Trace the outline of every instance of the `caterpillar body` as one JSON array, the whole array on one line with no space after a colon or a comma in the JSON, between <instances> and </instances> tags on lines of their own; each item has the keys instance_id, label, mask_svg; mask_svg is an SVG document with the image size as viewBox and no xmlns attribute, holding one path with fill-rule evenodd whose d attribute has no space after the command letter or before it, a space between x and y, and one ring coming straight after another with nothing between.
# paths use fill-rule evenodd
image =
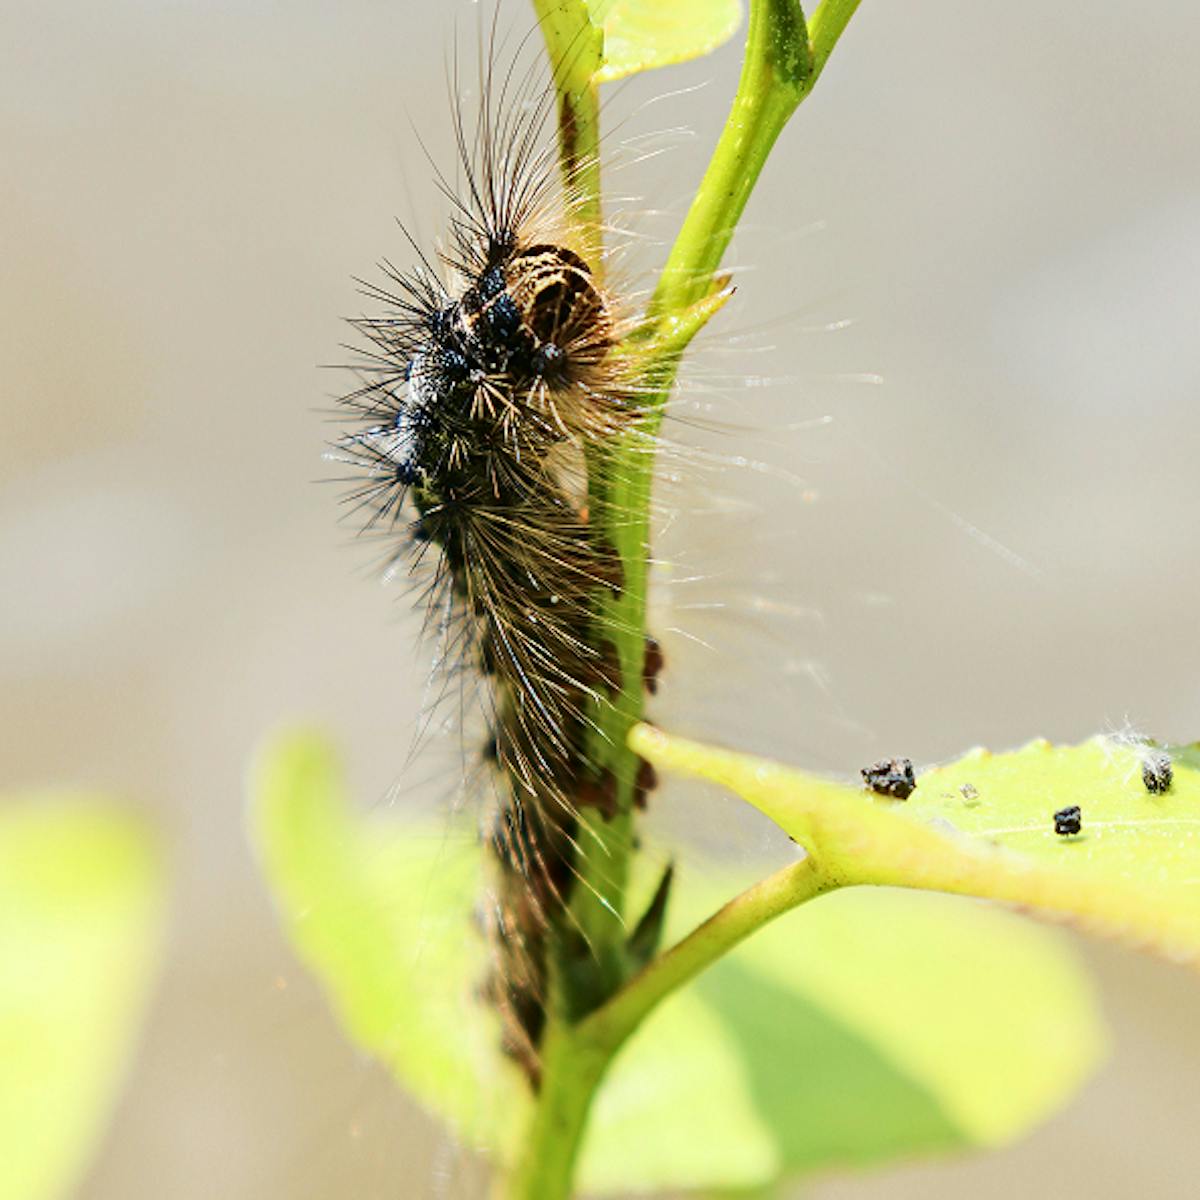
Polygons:
<instances>
[{"instance_id":1,"label":"caterpillar body","mask_svg":"<svg viewBox=\"0 0 1200 1200\"><path fill-rule=\"evenodd\" d=\"M360 385L341 402L353 425L333 455L354 471L349 501L389 538L389 566L419 573L431 611L449 612L459 650L482 676L499 810L490 834L499 876L488 921L496 964L484 990L502 1014L506 1048L536 1084L549 929L565 918L581 852L577 839L580 797L603 792L588 775L589 708L612 683L613 666L591 623L599 589L621 589L620 561L588 522L588 449L627 428L636 411L636 393L613 352L625 326L619 307L563 221L569 199L556 181L556 157L546 135L555 96L528 77L514 86L511 72L498 81L489 64L473 119L456 109L458 155L466 186L457 191L438 178L457 205L439 267L425 257L407 273L387 266L388 284L366 289L385 311L353 323L369 345L358 367Z\"/></svg>"}]
</instances>

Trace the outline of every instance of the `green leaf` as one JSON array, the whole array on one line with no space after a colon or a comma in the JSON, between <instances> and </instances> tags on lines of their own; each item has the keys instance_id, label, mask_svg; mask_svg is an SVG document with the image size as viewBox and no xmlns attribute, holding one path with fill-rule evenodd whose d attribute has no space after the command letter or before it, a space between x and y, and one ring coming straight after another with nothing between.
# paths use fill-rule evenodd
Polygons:
<instances>
[{"instance_id":1,"label":"green leaf","mask_svg":"<svg viewBox=\"0 0 1200 1200\"><path fill-rule=\"evenodd\" d=\"M610 82L636 73L701 57L709 53L731 38L741 23L741 0L599 0L589 5L594 21L599 20L604 30L603 63L596 77L598 82Z\"/></svg>"},{"instance_id":2,"label":"green leaf","mask_svg":"<svg viewBox=\"0 0 1200 1200\"><path fill-rule=\"evenodd\" d=\"M1102 1054L1103 1036L1088 986L1054 934L997 911L936 897L866 890L831 897L782 919L661 1006L622 1050L596 1102L582 1163L581 1188L594 1193L653 1188L751 1187L790 1171L1008 1140L1062 1104ZM497 1056L498 1024L476 994L487 965L487 948L468 923L487 878L478 838L455 825L408 822L392 812L352 813L330 750L316 735L292 735L267 747L255 775L254 833L269 882L299 954L320 978L352 1038L389 1065L402 1083L466 1137L506 1161L528 1104L519 1074ZM669 907L667 940L678 938L749 881L723 867L691 861L677 870ZM640 913L660 881L662 864L642 857Z\"/></svg>"},{"instance_id":3,"label":"green leaf","mask_svg":"<svg viewBox=\"0 0 1200 1200\"><path fill-rule=\"evenodd\" d=\"M525 1106L524 1087L515 1070L496 1058L500 1027L474 993L486 974L484 944L469 922L480 892L479 853L469 830L402 822L386 812L353 815L333 751L320 735L298 731L269 744L259 759L252 786L252 836L289 934L302 960L323 980L337 1014L353 1039L390 1066L425 1105L450 1118L462 1137L502 1146Z\"/></svg>"},{"instance_id":4,"label":"green leaf","mask_svg":"<svg viewBox=\"0 0 1200 1200\"><path fill-rule=\"evenodd\" d=\"M1200 961L1200 776L1191 751L1177 752L1173 783L1167 794L1151 794L1141 779L1150 747L1124 739L1099 737L1078 746L1054 747L1042 740L1005 755L976 749L958 762L921 773L916 790L906 802L891 800L762 760L705 747L642 725L632 732L631 746L658 766L719 781L756 806L810 852L832 884L885 884L958 893L999 900L1194 964ZM1075 804L1081 808L1083 829L1079 836L1063 837L1055 832L1054 812Z\"/></svg>"},{"instance_id":5,"label":"green leaf","mask_svg":"<svg viewBox=\"0 0 1200 1200\"><path fill-rule=\"evenodd\" d=\"M560 87L575 89L594 83L611 82L633 74L694 59L709 53L731 38L741 23L741 0L533 0Z\"/></svg>"},{"instance_id":6,"label":"green leaf","mask_svg":"<svg viewBox=\"0 0 1200 1200\"><path fill-rule=\"evenodd\" d=\"M0 1084L0 1125L5 1149L0 1156L0 1195L7 1200L50 1200L67 1195L78 1182L103 1129L129 1059L157 965L164 906L164 880L156 852L143 827L131 817L82 797L29 796L0 805Z\"/></svg>"},{"instance_id":7,"label":"green leaf","mask_svg":"<svg viewBox=\"0 0 1200 1200\"><path fill-rule=\"evenodd\" d=\"M765 1184L787 1173L884 1161L898 1156L1007 1142L1064 1104L1103 1054L1104 1037L1089 986L1057 938L1007 915L939 897L863 890L828 897L785 916L701 976L694 986L667 999L623 1050L599 1096L582 1165L582 1178L599 1191L636 1187L747 1187ZM750 879L719 889L711 880L692 888L672 919L672 933L679 937Z\"/></svg>"}]
</instances>

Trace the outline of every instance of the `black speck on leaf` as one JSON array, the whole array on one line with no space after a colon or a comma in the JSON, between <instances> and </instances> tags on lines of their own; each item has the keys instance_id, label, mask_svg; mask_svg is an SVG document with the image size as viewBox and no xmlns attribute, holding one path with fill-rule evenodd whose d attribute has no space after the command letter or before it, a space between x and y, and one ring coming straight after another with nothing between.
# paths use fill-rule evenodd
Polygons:
<instances>
[{"instance_id":1,"label":"black speck on leaf","mask_svg":"<svg viewBox=\"0 0 1200 1200\"><path fill-rule=\"evenodd\" d=\"M906 800L917 787L913 764L909 758L894 758L880 761L860 771L865 785L872 792L899 800Z\"/></svg>"},{"instance_id":2,"label":"black speck on leaf","mask_svg":"<svg viewBox=\"0 0 1200 1200\"><path fill-rule=\"evenodd\" d=\"M1081 811L1079 806L1075 805L1062 808L1054 813L1054 831L1060 836L1072 836L1080 833L1082 828Z\"/></svg>"}]
</instances>

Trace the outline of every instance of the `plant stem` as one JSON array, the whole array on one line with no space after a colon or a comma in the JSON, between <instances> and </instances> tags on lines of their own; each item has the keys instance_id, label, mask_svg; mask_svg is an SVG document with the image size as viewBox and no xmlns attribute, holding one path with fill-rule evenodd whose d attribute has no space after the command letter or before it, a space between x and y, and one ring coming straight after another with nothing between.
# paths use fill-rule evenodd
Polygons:
<instances>
[{"instance_id":1,"label":"plant stem","mask_svg":"<svg viewBox=\"0 0 1200 1200\"><path fill-rule=\"evenodd\" d=\"M813 70L809 84L810 88L821 72L833 49L858 7L859 0L823 0L810 21L809 28L813 57Z\"/></svg>"},{"instance_id":2,"label":"plant stem","mask_svg":"<svg viewBox=\"0 0 1200 1200\"><path fill-rule=\"evenodd\" d=\"M559 153L567 212L578 245L599 275L603 262L599 102L595 77L603 62L603 30L592 22L585 0L533 0L553 68L559 113ZM617 817L606 822L594 808L579 813L577 840L581 847L570 917L595 965L594 976L575 988L584 996L563 995L569 1011L588 1007L588 993L601 996L618 986L624 976L624 935L623 904L631 820L627 804L620 807ZM607 510L603 490L596 482L604 469L589 461L589 491L594 525L612 538L599 513ZM645 571L645 555L629 554L614 542L629 586L630 572ZM603 610L596 614L593 644L599 649L610 626ZM632 778L618 781L618 795L628 797L632 792ZM635 512L648 507L649 497L627 499ZM638 719L639 713L629 716L630 726ZM592 709L607 707L596 701ZM620 659L624 679L625 658Z\"/></svg>"},{"instance_id":3,"label":"plant stem","mask_svg":"<svg viewBox=\"0 0 1200 1200\"><path fill-rule=\"evenodd\" d=\"M541 1047L541 1084L519 1156L504 1190L508 1200L566 1200L592 1099L614 1054L654 1006L763 924L832 886L810 858L781 870L737 898L630 980L624 908L639 757L627 747L627 736L642 715L650 509L656 436L684 352L691 339L728 298L726 283L715 278L729 241L775 140L810 89L857 4L857 0L825 0L817 13L821 42L811 44L803 12L796 0L752 0L745 58L730 114L647 309L647 318L616 352L636 357L642 416L627 432L588 453L590 523L622 563L620 591L604 593L595 610L593 644L598 649L611 642L621 671L617 694L591 704L588 761L615 786L616 814L605 820L594 807L580 813L578 839L582 849L570 912L590 956L591 970L581 988L564 945L552 956L552 991ZM533 0L554 69L559 108L559 145L569 216L582 250L599 271L602 256L598 100L594 77L603 60L603 30L590 20L586 0Z\"/></svg>"},{"instance_id":4,"label":"plant stem","mask_svg":"<svg viewBox=\"0 0 1200 1200\"><path fill-rule=\"evenodd\" d=\"M642 1021L664 998L685 985L747 937L777 917L837 886L811 856L786 866L747 889L630 980L609 1002L575 1025L559 1021L549 1022L542 1046L542 1085L518 1160L506 1183L505 1195L511 1200L567 1200L592 1101L611 1062Z\"/></svg>"},{"instance_id":5,"label":"plant stem","mask_svg":"<svg viewBox=\"0 0 1200 1200\"><path fill-rule=\"evenodd\" d=\"M774 142L810 85L811 57L802 9L791 0L753 0L743 67L729 116L649 305L647 320L632 336L626 351L640 355L639 384L644 412L641 421L621 438L595 448L589 459L589 496L592 520L621 559L623 578L620 594L602 596L596 618L600 639L612 642L620 666L621 686L617 697L594 705L588 757L599 773L610 772L616 791L616 816L606 822L587 812L581 842L589 851L577 909L580 926L591 940L609 987L620 982L621 963L615 936L622 925L635 784L640 761L626 746L628 731L642 716L649 521L656 435L685 347L704 322L680 320L690 312L715 313L714 278L733 231Z\"/></svg>"},{"instance_id":6,"label":"plant stem","mask_svg":"<svg viewBox=\"0 0 1200 1200\"><path fill-rule=\"evenodd\" d=\"M580 1041L615 1052L662 999L681 987L755 931L786 912L836 886L811 856L782 868L740 894L672 948L650 963L607 1003L579 1024L576 1035Z\"/></svg>"},{"instance_id":7,"label":"plant stem","mask_svg":"<svg viewBox=\"0 0 1200 1200\"><path fill-rule=\"evenodd\" d=\"M803 11L795 0L755 0L751 5L746 50L738 86L729 114L701 184L669 256L650 303L651 317L687 307L707 293L746 204L776 139L811 85L813 62Z\"/></svg>"},{"instance_id":8,"label":"plant stem","mask_svg":"<svg viewBox=\"0 0 1200 1200\"><path fill-rule=\"evenodd\" d=\"M603 31L592 23L583 0L532 0L553 67L558 106L559 156L568 219L574 230L579 249L597 272L602 264L602 221L600 177L600 133L598 91L595 79L603 61Z\"/></svg>"},{"instance_id":9,"label":"plant stem","mask_svg":"<svg viewBox=\"0 0 1200 1200\"><path fill-rule=\"evenodd\" d=\"M559 1023L549 1024L541 1046L543 1084L516 1163L506 1183L504 1195L512 1200L566 1200L571 1195L574 1172L592 1099L611 1058L611 1053L578 1037L569 1026Z\"/></svg>"}]
</instances>

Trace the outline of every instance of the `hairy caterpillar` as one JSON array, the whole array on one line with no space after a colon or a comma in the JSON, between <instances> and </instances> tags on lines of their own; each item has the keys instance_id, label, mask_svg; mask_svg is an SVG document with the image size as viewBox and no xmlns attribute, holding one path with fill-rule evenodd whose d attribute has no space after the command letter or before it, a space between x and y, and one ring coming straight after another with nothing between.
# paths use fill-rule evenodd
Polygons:
<instances>
[{"instance_id":1,"label":"hairy caterpillar","mask_svg":"<svg viewBox=\"0 0 1200 1200\"><path fill-rule=\"evenodd\" d=\"M500 875L488 921L496 965L486 990L503 1015L506 1047L536 1083L546 975L546 938L553 923L564 920L577 875L579 806L605 802L604 782L591 776L586 751L589 706L613 683L611 654L592 626L597 592L621 589L620 561L588 522L588 449L626 428L637 412L635 388L614 351L626 324L620 306L564 219L571 198L558 183L553 139L547 136L555 95L532 74L496 70L495 34L480 77L478 108L468 116L454 87L457 152L464 185L455 190L440 172L437 180L454 205L447 244L435 262L423 255L409 272L386 266L387 283L366 288L383 313L352 322L367 343L356 389L341 400L352 427L334 453L354 474L347 500L389 539L388 568L417 574L428 611L439 613L460 658L481 674L499 804L490 839Z\"/></svg>"}]
</instances>

